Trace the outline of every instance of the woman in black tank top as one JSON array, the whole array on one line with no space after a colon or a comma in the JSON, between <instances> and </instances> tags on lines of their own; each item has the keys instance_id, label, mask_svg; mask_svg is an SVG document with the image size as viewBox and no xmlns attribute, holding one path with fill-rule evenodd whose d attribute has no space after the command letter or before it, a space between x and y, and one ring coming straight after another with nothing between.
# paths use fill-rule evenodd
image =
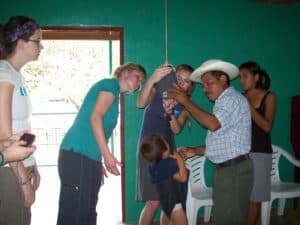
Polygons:
<instances>
[{"instance_id":1,"label":"woman in black tank top","mask_svg":"<svg viewBox=\"0 0 300 225\"><path fill-rule=\"evenodd\" d=\"M250 61L243 64L239 67L240 71L240 82L245 92L244 94L248 101L250 106L252 118L252 144L250 154L251 159L252 157L254 168L254 183L251 195L248 216L247 225L255 225L260 209L262 201L268 201L270 198L270 187L271 183L270 178L270 174L272 162L272 150L270 133L272 128L276 110L276 98L274 94L269 91L270 83L270 79L267 73L255 62Z\"/></svg>"}]
</instances>

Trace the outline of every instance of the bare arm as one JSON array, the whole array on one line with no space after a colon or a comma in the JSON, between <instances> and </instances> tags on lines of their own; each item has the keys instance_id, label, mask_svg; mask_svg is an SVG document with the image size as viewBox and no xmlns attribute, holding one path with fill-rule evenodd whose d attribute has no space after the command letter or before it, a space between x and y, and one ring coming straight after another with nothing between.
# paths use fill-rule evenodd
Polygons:
<instances>
[{"instance_id":1,"label":"bare arm","mask_svg":"<svg viewBox=\"0 0 300 225\"><path fill-rule=\"evenodd\" d=\"M100 92L100 93L97 100L91 115L90 120L93 131L93 134L101 151L101 153L104 159L104 163L107 170L111 173L115 175L119 175L120 173L117 167L117 164L121 165L121 163L117 161L117 160L111 153L107 144L107 140L105 134L103 119L105 115L111 106L113 102L115 97L112 93L108 92Z\"/></svg>"},{"instance_id":2,"label":"bare arm","mask_svg":"<svg viewBox=\"0 0 300 225\"><path fill-rule=\"evenodd\" d=\"M177 119L174 115L170 115L170 119L172 119L169 121L170 127L171 129L174 134L178 134L181 131L189 117L189 112L187 110L183 110L178 117Z\"/></svg>"},{"instance_id":3,"label":"bare arm","mask_svg":"<svg viewBox=\"0 0 300 225\"><path fill-rule=\"evenodd\" d=\"M152 75L147 81L145 85L141 91L140 92L137 99L137 107L139 108L143 108L147 106L152 100L155 95L156 92L154 87L155 83L156 83L169 73L171 72L171 68L169 67L159 67L159 68L155 70L155 71Z\"/></svg>"},{"instance_id":4,"label":"bare arm","mask_svg":"<svg viewBox=\"0 0 300 225\"><path fill-rule=\"evenodd\" d=\"M12 97L14 86L11 84L7 82L0 82L0 140L5 140L12 136ZM29 179L28 175L22 161L17 161L19 162L13 162L9 163L9 165L12 169L14 173L15 173L20 183L25 183L22 185L23 194L24 192L25 201L24 203L25 207L29 207L33 204L34 200L34 193L31 187L30 183L27 182Z\"/></svg>"},{"instance_id":5,"label":"bare arm","mask_svg":"<svg viewBox=\"0 0 300 225\"><path fill-rule=\"evenodd\" d=\"M168 92L168 97L174 98L177 101L182 104L189 113L203 126L211 131L215 131L219 129L221 125L219 121L214 115L207 112L202 109L195 104L187 95L183 90L176 85L173 85L173 89L172 87Z\"/></svg>"},{"instance_id":6,"label":"bare arm","mask_svg":"<svg viewBox=\"0 0 300 225\"><path fill-rule=\"evenodd\" d=\"M35 146L23 147L22 145L26 144L26 142L21 140L20 139L20 138L23 133L24 132L21 132L16 135L10 139L6 141L2 142L0 142L0 150L3 154L5 161L8 162L17 161L22 160L27 157L34 152L35 148L36 150Z\"/></svg>"},{"instance_id":7,"label":"bare arm","mask_svg":"<svg viewBox=\"0 0 300 225\"><path fill-rule=\"evenodd\" d=\"M199 146L195 147L183 147L178 150L179 155L185 160L192 157L196 155L203 155L205 154L205 150L206 150L205 146Z\"/></svg>"},{"instance_id":8,"label":"bare arm","mask_svg":"<svg viewBox=\"0 0 300 225\"><path fill-rule=\"evenodd\" d=\"M156 92L154 87L154 83L149 79L146 83L145 85L139 93L138 95L137 102L137 107L139 108L143 108L147 106L152 100L155 95Z\"/></svg>"},{"instance_id":9,"label":"bare arm","mask_svg":"<svg viewBox=\"0 0 300 225\"><path fill-rule=\"evenodd\" d=\"M205 146L196 146L198 147L193 147L192 150L195 154L196 155L201 154L199 155L204 155L205 153Z\"/></svg>"},{"instance_id":10,"label":"bare arm","mask_svg":"<svg viewBox=\"0 0 300 225\"><path fill-rule=\"evenodd\" d=\"M271 131L273 124L273 122L275 117L276 109L276 99L275 95L270 93L266 98L265 105L265 113L263 116L259 113L251 106L250 106L252 118L258 126L266 132L268 133Z\"/></svg>"},{"instance_id":11,"label":"bare arm","mask_svg":"<svg viewBox=\"0 0 300 225\"><path fill-rule=\"evenodd\" d=\"M0 140L7 140L8 138L12 136L12 98L14 86L10 83L6 82L0 82Z\"/></svg>"},{"instance_id":12,"label":"bare arm","mask_svg":"<svg viewBox=\"0 0 300 225\"><path fill-rule=\"evenodd\" d=\"M173 179L179 182L183 182L182 183L187 181L187 170L185 166L184 162L180 155L176 152L174 152L170 157L174 158L176 160L179 170L176 174L173 175Z\"/></svg>"},{"instance_id":13,"label":"bare arm","mask_svg":"<svg viewBox=\"0 0 300 225\"><path fill-rule=\"evenodd\" d=\"M193 102L189 99L185 104L183 104L185 107L198 122L211 131L215 131L222 127L218 119L212 114L205 111L201 108L199 107Z\"/></svg>"}]
</instances>

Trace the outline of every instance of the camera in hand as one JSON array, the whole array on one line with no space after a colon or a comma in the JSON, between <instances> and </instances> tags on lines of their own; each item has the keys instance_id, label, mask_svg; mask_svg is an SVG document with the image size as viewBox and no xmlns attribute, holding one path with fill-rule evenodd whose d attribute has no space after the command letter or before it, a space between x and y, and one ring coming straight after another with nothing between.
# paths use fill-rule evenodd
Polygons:
<instances>
[{"instance_id":1,"label":"camera in hand","mask_svg":"<svg viewBox=\"0 0 300 225\"><path fill-rule=\"evenodd\" d=\"M20 140L22 140L26 142L26 144L22 145L22 146L26 147L31 146L35 139L35 135L34 135L30 133L25 133L21 136Z\"/></svg>"}]
</instances>

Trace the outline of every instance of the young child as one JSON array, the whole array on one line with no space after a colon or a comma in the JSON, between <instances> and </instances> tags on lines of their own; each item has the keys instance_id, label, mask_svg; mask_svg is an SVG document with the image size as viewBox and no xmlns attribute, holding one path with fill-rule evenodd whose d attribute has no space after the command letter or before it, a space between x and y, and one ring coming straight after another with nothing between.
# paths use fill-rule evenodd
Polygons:
<instances>
[{"instance_id":1,"label":"young child","mask_svg":"<svg viewBox=\"0 0 300 225\"><path fill-rule=\"evenodd\" d=\"M145 136L142 140L140 146L140 154L151 164L148 169L151 182L155 184L159 195L159 199L162 210L160 225L166 225L171 222L174 225L187 225L187 219L185 213L185 206L187 190L187 171L183 160L178 153L171 150L168 143L161 135L153 134L154 135Z\"/></svg>"}]
</instances>

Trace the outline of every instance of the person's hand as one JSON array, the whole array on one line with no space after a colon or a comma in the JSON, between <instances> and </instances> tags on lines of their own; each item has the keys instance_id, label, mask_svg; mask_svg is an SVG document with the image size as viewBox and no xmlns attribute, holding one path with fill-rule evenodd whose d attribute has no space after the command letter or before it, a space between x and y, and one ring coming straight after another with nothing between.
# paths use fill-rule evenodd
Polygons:
<instances>
[{"instance_id":1,"label":"person's hand","mask_svg":"<svg viewBox=\"0 0 300 225\"><path fill-rule=\"evenodd\" d=\"M108 176L106 170L104 166L102 166L101 180L101 186L105 184L104 183L105 178L109 177Z\"/></svg>"},{"instance_id":2,"label":"person's hand","mask_svg":"<svg viewBox=\"0 0 300 225\"><path fill-rule=\"evenodd\" d=\"M103 155L104 160L104 164L107 171L114 175L120 175L119 168L118 170L117 165L122 166L122 163L117 160L109 151L106 155Z\"/></svg>"},{"instance_id":3,"label":"person's hand","mask_svg":"<svg viewBox=\"0 0 300 225\"><path fill-rule=\"evenodd\" d=\"M34 175L32 179L33 179L32 182L32 186L34 191L35 191L39 188L40 184L40 180L41 178L38 170L36 164L34 167Z\"/></svg>"},{"instance_id":4,"label":"person's hand","mask_svg":"<svg viewBox=\"0 0 300 225\"><path fill-rule=\"evenodd\" d=\"M20 132L16 134L13 135L7 139L3 141L1 141L2 146L3 148L7 148L11 146L15 141L20 140L21 136L25 133L25 131L21 131L23 132Z\"/></svg>"},{"instance_id":5,"label":"person's hand","mask_svg":"<svg viewBox=\"0 0 300 225\"><path fill-rule=\"evenodd\" d=\"M167 97L170 98L171 98L175 100L180 103L183 103L190 98L188 96L186 92L187 91L185 91L177 85L175 84L173 84L172 88L170 88L167 92Z\"/></svg>"},{"instance_id":6,"label":"person's hand","mask_svg":"<svg viewBox=\"0 0 300 225\"><path fill-rule=\"evenodd\" d=\"M170 157L176 160L182 160L182 159L179 153L175 151L171 154L170 153Z\"/></svg>"},{"instance_id":7,"label":"person's hand","mask_svg":"<svg viewBox=\"0 0 300 225\"><path fill-rule=\"evenodd\" d=\"M34 203L35 199L35 193L31 184L30 183L30 182L27 183L21 186L22 188L22 189L24 196L24 204L25 208L29 208Z\"/></svg>"},{"instance_id":8,"label":"person's hand","mask_svg":"<svg viewBox=\"0 0 300 225\"><path fill-rule=\"evenodd\" d=\"M179 149L178 152L178 153L183 159L184 160L191 158L196 155L195 148L193 147L183 147Z\"/></svg>"},{"instance_id":9,"label":"person's hand","mask_svg":"<svg viewBox=\"0 0 300 225\"><path fill-rule=\"evenodd\" d=\"M172 68L168 66L164 66L157 68L154 72L150 78L151 79L153 83L157 83L159 81L168 74L172 71Z\"/></svg>"},{"instance_id":10,"label":"person's hand","mask_svg":"<svg viewBox=\"0 0 300 225\"><path fill-rule=\"evenodd\" d=\"M35 146L23 147L22 145L26 144L26 141L16 140L8 147L2 152L4 156L4 157L7 162L18 161L22 160L27 157L34 152L36 148Z\"/></svg>"},{"instance_id":11,"label":"person's hand","mask_svg":"<svg viewBox=\"0 0 300 225\"><path fill-rule=\"evenodd\" d=\"M19 132L13 135L8 139L11 140L15 141L20 140L21 136L29 131L23 131Z\"/></svg>"},{"instance_id":12,"label":"person's hand","mask_svg":"<svg viewBox=\"0 0 300 225\"><path fill-rule=\"evenodd\" d=\"M162 100L164 111L165 109L166 114L171 114L173 109L177 104L177 102L173 99L164 99Z\"/></svg>"}]
</instances>

